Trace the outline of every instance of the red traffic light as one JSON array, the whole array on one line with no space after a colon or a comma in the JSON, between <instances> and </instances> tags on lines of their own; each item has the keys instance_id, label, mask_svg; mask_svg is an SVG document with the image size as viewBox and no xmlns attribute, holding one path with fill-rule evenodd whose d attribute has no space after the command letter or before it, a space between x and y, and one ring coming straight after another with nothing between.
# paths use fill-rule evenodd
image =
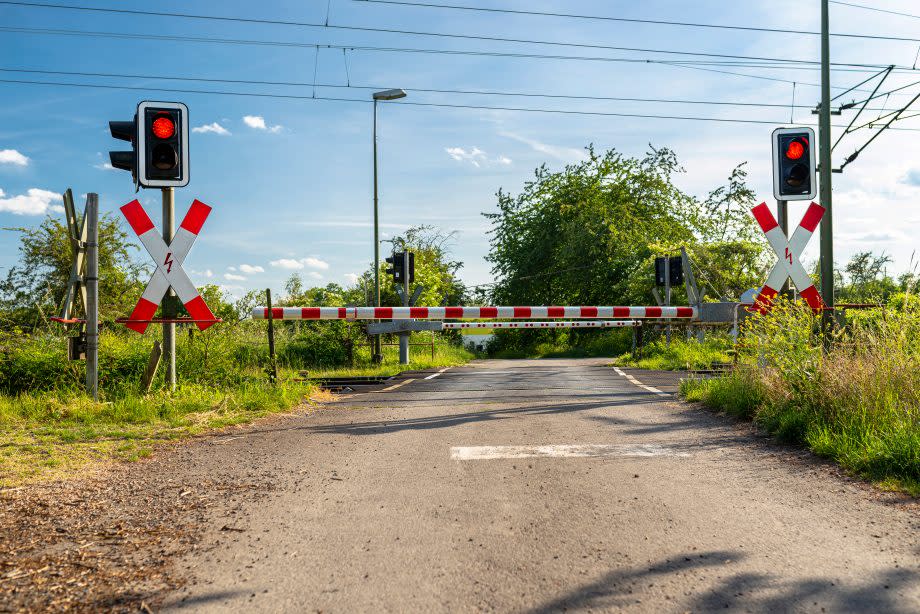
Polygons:
<instances>
[{"instance_id":1,"label":"red traffic light","mask_svg":"<svg viewBox=\"0 0 920 614\"><path fill-rule=\"evenodd\" d=\"M803 144L798 140L792 140L788 145L785 154L788 159L795 160L802 158L805 152L805 148Z\"/></svg>"},{"instance_id":2,"label":"red traffic light","mask_svg":"<svg viewBox=\"0 0 920 614\"><path fill-rule=\"evenodd\" d=\"M160 116L153 121L152 126L152 133L158 138L163 139L167 139L173 136L176 131L174 122L168 116Z\"/></svg>"}]
</instances>

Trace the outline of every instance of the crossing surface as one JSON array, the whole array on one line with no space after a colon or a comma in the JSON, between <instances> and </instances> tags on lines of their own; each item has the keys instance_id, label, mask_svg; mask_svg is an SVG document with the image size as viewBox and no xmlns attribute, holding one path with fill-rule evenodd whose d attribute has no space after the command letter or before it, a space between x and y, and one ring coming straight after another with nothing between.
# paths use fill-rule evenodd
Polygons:
<instances>
[{"instance_id":1,"label":"crossing surface","mask_svg":"<svg viewBox=\"0 0 920 614\"><path fill-rule=\"evenodd\" d=\"M478 361L466 367L411 374L377 389L348 396L304 414L259 425L221 440L187 448L176 461L181 479L193 483L197 476L239 475L267 493L257 501L216 506L208 512L205 541L180 564L193 581L166 600L166 611L500 612L611 611L659 612L714 611L917 611L920 607L918 516L802 452L780 447L757 435L749 426L674 401L677 378L672 374L612 369L601 359L529 361Z\"/></svg>"}]
</instances>

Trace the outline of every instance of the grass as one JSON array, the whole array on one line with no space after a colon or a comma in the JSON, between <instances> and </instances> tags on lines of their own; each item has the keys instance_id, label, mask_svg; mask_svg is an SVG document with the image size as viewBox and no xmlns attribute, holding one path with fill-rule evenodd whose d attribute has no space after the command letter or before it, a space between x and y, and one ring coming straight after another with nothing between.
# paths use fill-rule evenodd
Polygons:
<instances>
[{"instance_id":1,"label":"grass","mask_svg":"<svg viewBox=\"0 0 920 614\"><path fill-rule=\"evenodd\" d=\"M495 340L489 348L490 357L501 359L613 357L619 355L630 345L631 331L619 330L604 330L571 331L563 330L528 330L496 331Z\"/></svg>"},{"instance_id":2,"label":"grass","mask_svg":"<svg viewBox=\"0 0 920 614\"><path fill-rule=\"evenodd\" d=\"M311 383L296 381L297 371L308 370L311 377L355 375L392 375L406 369L421 369L462 364L475 357L472 352L443 340L437 344L433 359L429 347L411 346L412 363L400 367L397 347L384 347L384 363L373 365L367 345L356 345L353 366L344 366L347 357L342 340L347 332L345 326L278 331L279 383L275 387L267 383L268 356L263 327L250 322L177 337L179 387L174 393L163 392L161 367L152 394L140 394L139 385L152 340L115 331L102 334L100 353L100 403L91 402L82 391L82 363L67 362L64 352L65 340L59 335L47 334L6 340L11 351L0 354L0 487L67 477L107 462L136 460L149 456L161 445L229 426L247 423L274 413L289 411L316 393Z\"/></svg>"},{"instance_id":3,"label":"grass","mask_svg":"<svg viewBox=\"0 0 920 614\"><path fill-rule=\"evenodd\" d=\"M898 490L920 497L920 313L889 313L874 320L864 315L836 334L829 352L822 351L823 339L816 334L811 314L791 309L781 310L768 318L755 318L745 333L747 346L738 368L723 378L704 380L685 380L680 391L685 398L754 422L781 441L805 446L819 456L833 460L852 474L868 480L885 489Z\"/></svg>"},{"instance_id":4,"label":"grass","mask_svg":"<svg viewBox=\"0 0 920 614\"><path fill-rule=\"evenodd\" d=\"M133 461L149 456L158 445L233 425L246 423L273 413L288 411L308 397L313 389L307 384L286 381L278 386L252 383L225 389L193 384L184 385L174 393L160 392L147 395L129 394L98 404L79 392L47 392L0 397L0 486L7 487L24 483L66 477L100 462L115 460Z\"/></svg>"},{"instance_id":5,"label":"grass","mask_svg":"<svg viewBox=\"0 0 920 614\"><path fill-rule=\"evenodd\" d=\"M733 342L730 336L723 334L706 334L704 343L700 343L695 340L686 340L675 336L669 345L662 337L644 347L640 358L633 357L631 353L623 353L613 363L618 366L625 366L651 370L683 370L711 368L714 363L727 363L732 361Z\"/></svg>"}]
</instances>

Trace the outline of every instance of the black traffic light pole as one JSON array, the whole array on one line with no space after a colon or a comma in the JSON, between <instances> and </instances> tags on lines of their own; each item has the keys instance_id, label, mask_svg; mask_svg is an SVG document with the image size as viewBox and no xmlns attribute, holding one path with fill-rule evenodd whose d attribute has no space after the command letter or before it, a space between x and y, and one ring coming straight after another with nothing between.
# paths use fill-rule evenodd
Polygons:
<instances>
[{"instance_id":1,"label":"black traffic light pole","mask_svg":"<svg viewBox=\"0 0 920 614\"><path fill-rule=\"evenodd\" d=\"M410 273L410 252L404 249L402 262L403 290L402 302L404 307L410 305L409 285ZM399 349L400 365L409 365L409 341L410 333L407 332L399 335Z\"/></svg>"},{"instance_id":2,"label":"black traffic light pole","mask_svg":"<svg viewBox=\"0 0 920 614\"><path fill-rule=\"evenodd\" d=\"M779 225L785 236L789 237L788 218L788 201L784 200L777 200L777 216ZM787 278L782 287L779 293L785 296L789 294L790 288L789 279Z\"/></svg>"},{"instance_id":3,"label":"black traffic light pole","mask_svg":"<svg viewBox=\"0 0 920 614\"><path fill-rule=\"evenodd\" d=\"M174 291L170 288L163 299L162 306L164 320L162 333L163 343L163 351L166 361L165 382L170 392L176 389L176 346L175 323L171 321L177 317ZM163 238L167 246L171 244L174 234L174 220L175 216L174 197L174 188L170 187L161 188L162 196Z\"/></svg>"}]
</instances>

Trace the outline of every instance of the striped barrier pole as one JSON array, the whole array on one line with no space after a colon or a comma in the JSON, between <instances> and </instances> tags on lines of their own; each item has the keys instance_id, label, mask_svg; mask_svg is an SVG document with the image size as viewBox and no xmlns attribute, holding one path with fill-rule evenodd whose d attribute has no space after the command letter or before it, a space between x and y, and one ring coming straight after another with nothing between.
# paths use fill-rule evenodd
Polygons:
<instances>
[{"instance_id":1,"label":"striped barrier pole","mask_svg":"<svg viewBox=\"0 0 920 614\"><path fill-rule=\"evenodd\" d=\"M272 318L276 320L372 320L429 319L434 320L457 319L550 319L555 318L578 319L677 319L696 320L699 316L698 309L694 307L668 306L661 307L629 306L541 306L525 307L494 306L490 307L294 307L272 308ZM252 310L253 319L268 319L267 307L258 307Z\"/></svg>"},{"instance_id":2,"label":"striped barrier pole","mask_svg":"<svg viewBox=\"0 0 920 614\"><path fill-rule=\"evenodd\" d=\"M515 329L548 328L598 328L621 327L634 327L641 326L641 322L634 320L587 320L581 321L515 322L449 322L442 323L442 330L489 329Z\"/></svg>"}]
</instances>

